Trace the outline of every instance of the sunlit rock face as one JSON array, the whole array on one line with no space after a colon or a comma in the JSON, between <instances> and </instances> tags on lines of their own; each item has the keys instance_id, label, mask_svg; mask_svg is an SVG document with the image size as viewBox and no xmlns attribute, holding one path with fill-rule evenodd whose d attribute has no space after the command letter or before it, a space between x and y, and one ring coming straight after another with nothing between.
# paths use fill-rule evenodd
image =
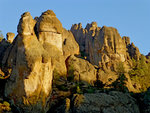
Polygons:
<instances>
[{"instance_id":1,"label":"sunlit rock face","mask_svg":"<svg viewBox=\"0 0 150 113\"><path fill-rule=\"evenodd\" d=\"M57 73L61 75L66 75L67 72L65 64L65 59L63 55L62 45L63 41L62 35L63 29L61 22L58 20L56 16L52 10L47 10L47 11L42 13L42 15L38 18L36 26L36 30L39 42L43 45L44 49L47 50L50 55L52 59L52 62L54 66L55 73Z\"/></svg>"},{"instance_id":2,"label":"sunlit rock face","mask_svg":"<svg viewBox=\"0 0 150 113\"><path fill-rule=\"evenodd\" d=\"M63 50L63 55L65 58L65 59L69 57L71 55L78 55L79 53L79 46L77 42L76 42L74 37L71 31L67 31L66 29L63 29L62 38L63 36L63 42L62 46Z\"/></svg>"},{"instance_id":3,"label":"sunlit rock face","mask_svg":"<svg viewBox=\"0 0 150 113\"><path fill-rule=\"evenodd\" d=\"M57 47L60 52L62 52L62 36L63 28L61 23L57 18L53 11L51 10L47 10L46 12L42 13L42 14L39 18L37 22L37 28L38 36L40 43L44 44L45 43L50 43L52 45Z\"/></svg>"},{"instance_id":4,"label":"sunlit rock face","mask_svg":"<svg viewBox=\"0 0 150 113\"><path fill-rule=\"evenodd\" d=\"M66 76L67 72L65 61L70 55L79 54L79 47L74 38L72 32L68 31L63 28L61 22L57 18L55 14L52 10L48 10L43 12L41 16L33 19L29 12L25 12L21 17L17 29L18 34L13 42L12 38L13 34L8 33L8 38L5 42L9 44L7 49L5 49L5 53L3 55L1 65L1 73L7 76L10 76L5 86L5 96L11 100L12 104L20 108L21 108L21 112L30 113L42 113L46 112L49 108L48 101L51 95L52 87L52 81L54 73L60 76Z\"/></svg>"},{"instance_id":5,"label":"sunlit rock face","mask_svg":"<svg viewBox=\"0 0 150 113\"><path fill-rule=\"evenodd\" d=\"M14 39L15 35L14 33L8 32L6 35L7 41L10 43L12 43Z\"/></svg>"},{"instance_id":6,"label":"sunlit rock face","mask_svg":"<svg viewBox=\"0 0 150 113\"><path fill-rule=\"evenodd\" d=\"M118 62L122 62L124 63L127 70L131 65L130 60L132 55L133 57L137 56L137 60L139 58L140 54L137 48L131 44L130 43L130 39L127 37L123 37L122 39L120 35L117 30L116 28L103 26L102 28L98 27L96 22L92 22L91 24L87 24L87 25L84 30L84 27L83 29L81 23L77 24L74 24L71 29L71 31L73 34L80 47L81 56L82 55L87 57L87 58L90 62L91 63L98 66L104 70L107 70L116 71L116 65ZM134 50L134 51L131 50L135 49ZM133 52L135 53L132 53Z\"/></svg>"},{"instance_id":7,"label":"sunlit rock face","mask_svg":"<svg viewBox=\"0 0 150 113\"><path fill-rule=\"evenodd\" d=\"M74 76L74 80L79 81L83 81L88 83L92 85L93 85L97 78L96 77L96 70L92 64L85 60L80 58L74 57L76 56L71 55L67 60L66 62L68 71L68 73L69 73L68 76L70 75L71 76L69 72L70 72L72 71L72 72Z\"/></svg>"},{"instance_id":8,"label":"sunlit rock face","mask_svg":"<svg viewBox=\"0 0 150 113\"><path fill-rule=\"evenodd\" d=\"M34 32L35 21L32 18L29 12L23 14L20 20L18 27L18 34L10 48L5 52L5 55L3 59L3 66L4 64L6 69L11 69L10 73L10 77L5 87L5 96L11 99L12 103L19 107L20 108L22 108L22 112L31 112L35 113L40 112L46 112L47 108L46 106L48 99L49 99L52 85L52 78L53 68L51 60L51 58L49 54L38 40Z\"/></svg>"}]
</instances>

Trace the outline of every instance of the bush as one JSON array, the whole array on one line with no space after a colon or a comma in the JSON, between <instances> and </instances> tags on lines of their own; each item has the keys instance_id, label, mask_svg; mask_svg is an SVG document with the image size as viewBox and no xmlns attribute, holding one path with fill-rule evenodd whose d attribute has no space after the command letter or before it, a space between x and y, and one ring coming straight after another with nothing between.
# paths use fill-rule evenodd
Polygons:
<instances>
[{"instance_id":1,"label":"bush","mask_svg":"<svg viewBox=\"0 0 150 113\"><path fill-rule=\"evenodd\" d=\"M142 55L140 59L141 60L135 61L133 58L133 66L131 71L129 71L129 74L131 78L131 80L139 84L140 84L141 88L141 90L140 88L141 92L146 91L149 86L150 88L150 62L147 62L147 61L146 57Z\"/></svg>"}]
</instances>

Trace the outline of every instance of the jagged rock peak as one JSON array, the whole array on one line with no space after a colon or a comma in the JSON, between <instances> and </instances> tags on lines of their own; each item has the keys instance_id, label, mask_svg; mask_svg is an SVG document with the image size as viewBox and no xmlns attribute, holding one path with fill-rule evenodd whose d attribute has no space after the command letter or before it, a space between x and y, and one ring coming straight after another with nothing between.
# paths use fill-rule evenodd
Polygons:
<instances>
[{"instance_id":1,"label":"jagged rock peak","mask_svg":"<svg viewBox=\"0 0 150 113\"><path fill-rule=\"evenodd\" d=\"M130 38L126 36L123 36L122 38L124 42L125 42L127 46L130 44Z\"/></svg>"},{"instance_id":2,"label":"jagged rock peak","mask_svg":"<svg viewBox=\"0 0 150 113\"><path fill-rule=\"evenodd\" d=\"M6 35L7 41L10 43L12 43L14 39L15 35L14 33L8 32Z\"/></svg>"},{"instance_id":3,"label":"jagged rock peak","mask_svg":"<svg viewBox=\"0 0 150 113\"><path fill-rule=\"evenodd\" d=\"M95 30L98 26L96 22L92 22L91 24L88 23L85 28L86 29L89 31L89 29L90 31L92 27L92 30Z\"/></svg>"},{"instance_id":4,"label":"jagged rock peak","mask_svg":"<svg viewBox=\"0 0 150 113\"><path fill-rule=\"evenodd\" d=\"M107 34L112 33L119 34L117 29L113 27L111 27L103 26L101 29L103 32Z\"/></svg>"},{"instance_id":5,"label":"jagged rock peak","mask_svg":"<svg viewBox=\"0 0 150 113\"><path fill-rule=\"evenodd\" d=\"M17 31L19 35L33 35L34 33L34 27L36 23L36 22L32 17L29 12L26 12L22 14L21 17L21 18L17 27Z\"/></svg>"},{"instance_id":6,"label":"jagged rock peak","mask_svg":"<svg viewBox=\"0 0 150 113\"><path fill-rule=\"evenodd\" d=\"M48 10L44 12L43 12L41 16L39 18L37 22L37 27L36 25L37 29L37 32L53 32L61 34L63 31L63 29L62 24L56 16L54 12L52 10Z\"/></svg>"},{"instance_id":7,"label":"jagged rock peak","mask_svg":"<svg viewBox=\"0 0 150 113\"><path fill-rule=\"evenodd\" d=\"M48 10L44 12L43 11L42 15L48 15L56 17L56 15L52 10Z\"/></svg>"},{"instance_id":8,"label":"jagged rock peak","mask_svg":"<svg viewBox=\"0 0 150 113\"><path fill-rule=\"evenodd\" d=\"M31 12L26 12L22 14L21 17L21 18L32 15L29 13Z\"/></svg>"},{"instance_id":9,"label":"jagged rock peak","mask_svg":"<svg viewBox=\"0 0 150 113\"><path fill-rule=\"evenodd\" d=\"M82 24L80 23L76 24L73 24L71 28L72 29L73 29L77 30L82 29Z\"/></svg>"}]
</instances>

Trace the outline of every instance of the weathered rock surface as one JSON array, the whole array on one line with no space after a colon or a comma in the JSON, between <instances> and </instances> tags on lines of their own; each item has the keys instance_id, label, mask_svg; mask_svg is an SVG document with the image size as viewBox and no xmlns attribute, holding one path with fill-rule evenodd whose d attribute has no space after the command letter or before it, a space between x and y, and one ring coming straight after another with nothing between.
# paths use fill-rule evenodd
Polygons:
<instances>
[{"instance_id":1,"label":"weathered rock surface","mask_svg":"<svg viewBox=\"0 0 150 113\"><path fill-rule=\"evenodd\" d=\"M79 54L79 47L74 38L71 32L63 29L61 22L57 18L52 10L48 10L38 17L34 20L28 11L22 15L17 28L18 34L13 42L14 34L10 33L7 34L7 41L3 40L0 45L1 46L0 51L1 64L0 67L0 75L9 77L9 78L5 86L5 96L11 100L12 104L22 109L21 113L22 112L45 112L49 109L47 102L50 98L52 87L52 83L53 75L65 75L66 77L67 71L65 61L70 55Z\"/></svg>"},{"instance_id":2,"label":"weathered rock surface","mask_svg":"<svg viewBox=\"0 0 150 113\"><path fill-rule=\"evenodd\" d=\"M135 99L133 99L130 95L119 92L113 91L111 92L107 93L109 94L103 93L88 94L80 95L75 95L73 99L73 107L72 109L74 113L88 113L86 112L95 113L127 113L140 113L139 108L138 110L138 105L136 103Z\"/></svg>"},{"instance_id":3,"label":"weathered rock surface","mask_svg":"<svg viewBox=\"0 0 150 113\"><path fill-rule=\"evenodd\" d=\"M83 28L82 27L81 23L73 25L71 29L71 31L73 34L80 47L80 51L82 56L86 56L90 63L91 63L98 66L104 70L105 71L107 70L116 71L116 65L118 62L122 62L124 63L127 70L128 72L128 69L131 65L130 58L132 58L132 57L138 60L140 56L140 53L137 47L136 47L132 44L130 44L130 39L129 37L125 37L121 38L120 34L118 32L116 28L103 26L102 28L98 27L96 22L92 22L91 24L87 24L86 28L85 29Z\"/></svg>"},{"instance_id":4,"label":"weathered rock surface","mask_svg":"<svg viewBox=\"0 0 150 113\"><path fill-rule=\"evenodd\" d=\"M73 25L70 32L63 28L61 22L57 18L55 14L52 10L48 10L45 12L43 12L41 16L33 19L29 12L27 12L22 15L17 28L18 34L14 40L13 39L15 35L12 33L7 33L7 42L4 38L0 43L0 76L8 78L5 87L4 93L6 98L11 99L11 104L19 108L20 112L31 113L45 113L49 108L49 106L53 107L53 104L60 106L59 99L62 100L66 98L65 108L64 112L68 113L71 112L76 113L87 112L120 113L122 112L127 113L139 113L139 110L135 100L127 94L119 92L113 91L105 93L100 93L90 94L86 93L82 95L76 94L71 101L70 99L71 93L78 88L82 91L82 88L76 86L76 81L83 81L88 83L86 87L97 88L92 85L98 80L102 81L104 84L109 85L118 78L117 71L117 64L122 62L126 73L130 69L132 65L131 58L134 58L135 60L139 60L141 55L138 48L132 43L130 43L130 38L124 36L122 39L118 32L115 28L103 26L102 28L98 27L97 22L92 22L91 24L87 24L86 29L82 28L81 23ZM131 92L135 90L128 74L124 76L126 76L128 80L126 81L126 85ZM53 88L53 92L51 95L52 87L52 82L56 82L55 80L53 81L53 77L58 77L58 81L59 85L54 83ZM66 75L71 76L75 81L67 81ZM146 110L149 111L149 104L146 103ZM144 101L149 102L146 98ZM84 59L78 58L79 57L85 58ZM74 55L78 55L78 57L74 56ZM61 74L64 77L60 77ZM80 56L79 53L79 48L80 50ZM85 59L89 61L83 60ZM88 85L91 84L92 86Z\"/></svg>"},{"instance_id":5,"label":"weathered rock surface","mask_svg":"<svg viewBox=\"0 0 150 113\"><path fill-rule=\"evenodd\" d=\"M37 32L38 39L39 41L48 52L48 54L49 52L52 59L52 64L53 62L55 72L56 72L61 75L65 75L67 71L66 68L65 63L65 59L63 55L63 50L62 46L63 42L62 31L63 33L63 28L61 23L57 18L53 11L51 10L47 10L46 12L42 13L42 14L37 21L36 27L37 29L36 33Z\"/></svg>"},{"instance_id":6,"label":"weathered rock surface","mask_svg":"<svg viewBox=\"0 0 150 113\"><path fill-rule=\"evenodd\" d=\"M87 61L83 59L79 58L76 57L72 55L73 56L70 56L66 62L68 71L68 75L70 76L74 76L74 80L80 81L84 81L89 83L92 84L93 84L93 82L97 80L96 77L96 70L92 64L91 64Z\"/></svg>"},{"instance_id":7,"label":"weathered rock surface","mask_svg":"<svg viewBox=\"0 0 150 113\"><path fill-rule=\"evenodd\" d=\"M130 58L134 58L135 60L139 60L141 53L140 55L139 49L133 44L135 43L130 43L130 38L125 36L122 38L123 40L126 44L127 49L128 51L127 52L130 56Z\"/></svg>"},{"instance_id":8,"label":"weathered rock surface","mask_svg":"<svg viewBox=\"0 0 150 113\"><path fill-rule=\"evenodd\" d=\"M29 12L24 13L22 16L21 14L21 19L20 20L17 28L17 32L21 35L33 35L34 33L34 28L36 21L32 19L32 17Z\"/></svg>"},{"instance_id":9,"label":"weathered rock surface","mask_svg":"<svg viewBox=\"0 0 150 113\"><path fill-rule=\"evenodd\" d=\"M71 29L72 33L74 34L75 38L79 44L79 45L83 45L80 50L82 53L83 51L86 57L87 55L87 59L93 64L101 67L102 66L104 70L106 68L111 70L115 70L113 64L114 66L117 61L125 62L127 58L126 53L126 45L123 41L118 32L115 28L103 26L102 28L97 27L97 25L94 21L93 23L87 25L85 29L83 29L81 25L73 25ZM82 40L84 41L79 41Z\"/></svg>"},{"instance_id":10,"label":"weathered rock surface","mask_svg":"<svg viewBox=\"0 0 150 113\"><path fill-rule=\"evenodd\" d=\"M140 113L138 106L135 99L133 98L128 94L123 93L115 91L112 91L107 94L105 93L95 93L91 94L87 93L83 94L74 94L73 98L70 100L71 99L66 99L65 103L61 107L57 109L57 113Z\"/></svg>"},{"instance_id":11,"label":"weathered rock surface","mask_svg":"<svg viewBox=\"0 0 150 113\"><path fill-rule=\"evenodd\" d=\"M137 60L138 60L140 56L140 53L137 47L136 48L132 42L130 45L130 38L124 36L122 39L116 28L103 26L102 28L98 27L96 22L92 22L91 24L87 24L87 25L84 30L84 27L83 29L81 23L73 25L71 29L71 31L73 34L80 47L80 51L81 57L83 57L87 59L91 64L96 65L100 68L99 72L98 73L98 79L102 81L107 84L112 83L109 81L115 81L117 78L117 71L118 65L121 61L123 64L123 65L125 72L127 72L131 69L132 65L131 57ZM128 83L128 86L131 87L129 88L133 90L133 87L130 81L130 77ZM129 86L130 83L131 86Z\"/></svg>"},{"instance_id":12,"label":"weathered rock surface","mask_svg":"<svg viewBox=\"0 0 150 113\"><path fill-rule=\"evenodd\" d=\"M18 107L21 108L22 112L27 112L25 113L31 112L35 113L40 112L46 112L47 110L47 102L50 96L52 80L53 67L51 62L51 58L49 54L44 48L38 40L34 32L34 28L35 22L32 18L29 12L23 14L20 20L18 27L18 35L11 46L5 53L2 64L6 70L12 70L10 71L6 71L11 75L6 84L5 89L5 96L10 99L13 104Z\"/></svg>"},{"instance_id":13,"label":"weathered rock surface","mask_svg":"<svg viewBox=\"0 0 150 113\"><path fill-rule=\"evenodd\" d=\"M12 43L14 39L15 35L14 33L8 32L6 35L7 41L10 43Z\"/></svg>"},{"instance_id":14,"label":"weathered rock surface","mask_svg":"<svg viewBox=\"0 0 150 113\"><path fill-rule=\"evenodd\" d=\"M63 36L63 45L62 46L63 50L63 54L65 58L65 60L68 56L72 55L79 54L79 46L77 42L76 42L74 37L71 31L67 31L66 29L63 29L62 38Z\"/></svg>"}]
</instances>

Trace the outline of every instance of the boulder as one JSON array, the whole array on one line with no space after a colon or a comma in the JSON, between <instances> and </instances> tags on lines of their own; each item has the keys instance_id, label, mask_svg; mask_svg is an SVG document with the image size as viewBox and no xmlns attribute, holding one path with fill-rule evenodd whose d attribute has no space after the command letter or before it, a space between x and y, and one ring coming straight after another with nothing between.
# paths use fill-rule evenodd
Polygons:
<instances>
[{"instance_id":1,"label":"boulder","mask_svg":"<svg viewBox=\"0 0 150 113\"><path fill-rule=\"evenodd\" d=\"M138 106L136 103L136 100L133 98L128 94L123 93L115 91L112 91L107 94L105 93L100 93L88 94L88 93L81 95L78 94L74 95L73 99L72 100L72 107L71 109L73 113L88 113L86 112L95 113L140 113Z\"/></svg>"},{"instance_id":2,"label":"boulder","mask_svg":"<svg viewBox=\"0 0 150 113\"><path fill-rule=\"evenodd\" d=\"M7 82L5 86L5 97L9 98L10 99L12 104L17 107L20 108L20 111L26 113L42 113L46 112L48 108L47 103L48 99L49 99L52 87L53 69L51 58L49 54L38 40L34 32L34 28L35 22L32 18L30 14L28 12L23 14L20 20L18 27L18 34L10 48L5 52L3 59L2 66L4 66L5 70L12 70L10 71L6 71L11 75Z\"/></svg>"},{"instance_id":3,"label":"boulder","mask_svg":"<svg viewBox=\"0 0 150 113\"><path fill-rule=\"evenodd\" d=\"M71 55L67 60L66 63L68 72L68 76L73 76L74 80L80 81L84 81L90 84L93 84L96 80L96 70L92 64L91 64L87 61L83 59L75 57L76 56Z\"/></svg>"},{"instance_id":4,"label":"boulder","mask_svg":"<svg viewBox=\"0 0 150 113\"><path fill-rule=\"evenodd\" d=\"M15 35L14 33L8 32L6 35L7 41L10 43L12 43L14 39Z\"/></svg>"}]
</instances>

